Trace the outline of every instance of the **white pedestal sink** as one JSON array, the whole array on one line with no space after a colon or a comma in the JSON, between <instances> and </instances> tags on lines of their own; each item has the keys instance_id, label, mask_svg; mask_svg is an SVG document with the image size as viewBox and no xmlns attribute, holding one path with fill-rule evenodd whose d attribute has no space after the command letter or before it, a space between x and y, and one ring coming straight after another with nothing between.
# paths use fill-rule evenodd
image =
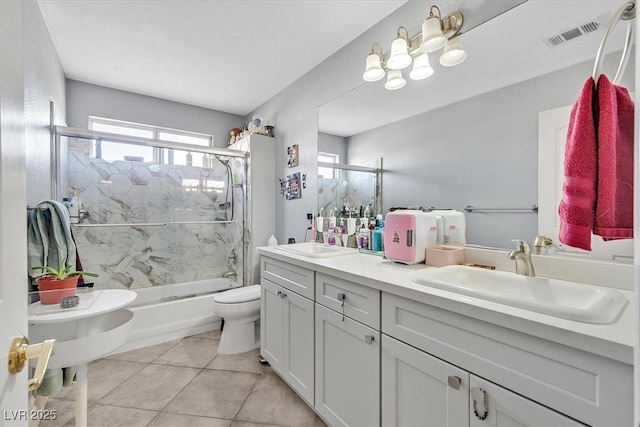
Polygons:
<instances>
[{"instance_id":1,"label":"white pedestal sink","mask_svg":"<svg viewBox=\"0 0 640 427\"><path fill-rule=\"evenodd\" d=\"M412 280L417 283L457 293L542 313L561 318L588 323L607 324L616 322L629 300L620 292L611 288L549 278L525 276L503 271L497 271L458 265L453 265L439 268L429 269L415 276Z\"/></svg>"},{"instance_id":2,"label":"white pedestal sink","mask_svg":"<svg viewBox=\"0 0 640 427\"><path fill-rule=\"evenodd\" d=\"M128 337L134 314L124 308L136 298L136 292L128 290L110 289L78 293L80 304L76 307L62 310L59 305L44 306L37 302L29 306L29 335L35 343L53 338L56 342L49 363L49 368L58 368L72 366L77 366L76 381L76 426L87 426L87 363L105 356L125 343Z\"/></svg>"}]
</instances>

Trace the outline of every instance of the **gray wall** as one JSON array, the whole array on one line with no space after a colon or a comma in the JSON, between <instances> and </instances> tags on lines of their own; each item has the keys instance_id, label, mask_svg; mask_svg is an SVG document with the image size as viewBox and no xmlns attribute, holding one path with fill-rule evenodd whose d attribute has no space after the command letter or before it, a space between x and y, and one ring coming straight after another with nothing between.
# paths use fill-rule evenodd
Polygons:
<instances>
[{"instance_id":1,"label":"gray wall","mask_svg":"<svg viewBox=\"0 0 640 427\"><path fill-rule=\"evenodd\" d=\"M55 102L55 124L64 124L66 107L65 92L65 80L61 65L38 5L35 1L24 1L22 18L23 24L24 48L25 128L27 175L27 204L35 204L41 200L51 198L51 183L50 172L51 168L50 145L50 101Z\"/></svg>"},{"instance_id":2,"label":"gray wall","mask_svg":"<svg viewBox=\"0 0 640 427\"><path fill-rule=\"evenodd\" d=\"M303 190L301 199L292 200L279 199L276 204L276 236L279 242L285 241L289 237L295 237L297 241L302 241L307 227L306 213L310 213L318 208L317 193L318 110L319 106L349 91L363 83L361 76L366 54L371 50L371 40L387 40L390 34L396 34L398 22L411 22L424 13L424 2L408 2L392 14L327 59L277 95L248 115L261 114L267 122L274 124L277 143L277 152L276 173L279 178L298 171L307 174L307 188ZM299 144L300 156L300 166L292 169L286 167L286 147L293 144Z\"/></svg>"},{"instance_id":3,"label":"gray wall","mask_svg":"<svg viewBox=\"0 0 640 427\"><path fill-rule=\"evenodd\" d=\"M235 127L239 127L246 120L241 116L189 105L90 84L73 80L67 80L66 90L67 98L67 125L87 129L89 116L97 116L120 120L209 134L214 136L214 146L219 147L227 147L230 136L229 131Z\"/></svg>"},{"instance_id":4,"label":"gray wall","mask_svg":"<svg viewBox=\"0 0 640 427\"><path fill-rule=\"evenodd\" d=\"M527 207L538 203L538 112L573 104L585 81L592 71L593 63L589 62L578 65L479 96L351 137L348 143L348 159L354 164L371 158L371 152L384 157L383 192L383 212L391 207L417 205L463 210L466 205L489 208L512 207ZM472 212L466 214L468 243L505 248L514 246L510 239L521 238L531 242L537 234L537 213L490 213ZM622 85L634 91L634 59L632 57ZM619 56L613 55L609 62L618 60ZM611 63L606 65L606 69L614 69Z\"/></svg>"},{"instance_id":5,"label":"gray wall","mask_svg":"<svg viewBox=\"0 0 640 427\"><path fill-rule=\"evenodd\" d=\"M325 133L319 132L318 137L318 151L330 153L339 155L339 159L340 163L348 163L347 154L347 138L342 137Z\"/></svg>"}]
</instances>

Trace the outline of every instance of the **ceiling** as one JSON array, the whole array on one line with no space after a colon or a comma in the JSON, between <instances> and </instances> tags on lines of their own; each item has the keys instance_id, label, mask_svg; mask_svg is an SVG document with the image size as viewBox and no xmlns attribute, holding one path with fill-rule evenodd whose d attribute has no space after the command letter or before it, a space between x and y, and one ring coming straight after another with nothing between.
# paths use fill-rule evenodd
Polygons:
<instances>
[{"instance_id":1,"label":"ceiling","mask_svg":"<svg viewBox=\"0 0 640 427\"><path fill-rule=\"evenodd\" d=\"M623 1L599 0L529 0L469 30L463 24L461 40L468 55L467 60L459 66L448 68L442 67L438 62L439 52L430 55L430 61L435 71L434 75L426 80L414 81L408 79L408 69L403 72L408 82L403 89L392 91L384 89L384 80L372 83L361 82L359 87L322 106L320 110L320 131L346 137L514 84L586 61L594 61L602 37L609 21ZM463 14L466 22L487 9L497 7L505 1L453 1L446 3L443 12L450 13L455 10L449 8L456 5ZM543 40L591 21L596 21L601 24L597 30L551 48ZM605 47L605 53L622 50L627 24L617 24ZM391 40L380 40L387 51ZM607 70L607 74L612 77L616 70ZM418 22L422 16L416 16Z\"/></svg>"},{"instance_id":2,"label":"ceiling","mask_svg":"<svg viewBox=\"0 0 640 427\"><path fill-rule=\"evenodd\" d=\"M285 88L403 4L407 0L297 0L197 0L130 1L38 0L40 7L67 78L80 81L245 116Z\"/></svg>"}]
</instances>

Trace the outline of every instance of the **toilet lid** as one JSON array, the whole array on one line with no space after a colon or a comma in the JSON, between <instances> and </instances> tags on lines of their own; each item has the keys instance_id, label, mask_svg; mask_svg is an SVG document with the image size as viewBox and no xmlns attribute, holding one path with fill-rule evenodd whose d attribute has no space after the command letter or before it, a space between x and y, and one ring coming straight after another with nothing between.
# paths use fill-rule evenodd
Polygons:
<instances>
[{"instance_id":1,"label":"toilet lid","mask_svg":"<svg viewBox=\"0 0 640 427\"><path fill-rule=\"evenodd\" d=\"M261 296L260 285L253 285L249 286L243 287L233 289L218 293L214 297L214 301L217 303L228 304L248 302L258 300Z\"/></svg>"}]
</instances>

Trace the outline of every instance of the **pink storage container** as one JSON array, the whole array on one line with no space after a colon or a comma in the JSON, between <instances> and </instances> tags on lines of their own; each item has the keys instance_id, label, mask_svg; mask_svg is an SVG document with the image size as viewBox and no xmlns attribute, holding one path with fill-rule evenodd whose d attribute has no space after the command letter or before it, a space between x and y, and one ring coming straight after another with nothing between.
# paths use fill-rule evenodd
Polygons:
<instances>
[{"instance_id":1,"label":"pink storage container","mask_svg":"<svg viewBox=\"0 0 640 427\"><path fill-rule=\"evenodd\" d=\"M425 263L428 265L438 267L449 265L462 264L464 261L464 248L458 247L442 246L426 247L426 252Z\"/></svg>"}]
</instances>

